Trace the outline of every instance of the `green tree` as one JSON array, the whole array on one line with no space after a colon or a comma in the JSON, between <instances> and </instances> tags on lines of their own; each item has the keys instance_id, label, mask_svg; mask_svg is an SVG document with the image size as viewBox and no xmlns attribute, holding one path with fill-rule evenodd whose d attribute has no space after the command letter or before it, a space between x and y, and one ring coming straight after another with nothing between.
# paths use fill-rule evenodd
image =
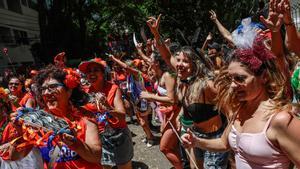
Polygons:
<instances>
[{"instance_id":1,"label":"green tree","mask_svg":"<svg viewBox=\"0 0 300 169\"><path fill-rule=\"evenodd\" d=\"M81 58L92 57L96 54L102 56L107 49L107 45L110 35L123 37L125 34L129 34L128 38L131 38L131 33L136 32L140 40L139 32L143 26L145 29L145 33L148 37L152 37L146 25L147 16L156 16L161 13L163 14L160 31L164 37L170 37L172 40L190 44L191 40L196 45L200 45L209 31L217 32L215 27L209 19L208 11L213 8L217 13L219 18L229 30L234 30L241 19L250 15L251 11L256 11L252 7L257 0L250 1L244 0L239 1L233 0L162 0L158 1L148 0L38 0L38 7L41 32L41 61L51 62L54 55L59 52L63 51L67 52L69 58Z\"/></svg>"}]
</instances>

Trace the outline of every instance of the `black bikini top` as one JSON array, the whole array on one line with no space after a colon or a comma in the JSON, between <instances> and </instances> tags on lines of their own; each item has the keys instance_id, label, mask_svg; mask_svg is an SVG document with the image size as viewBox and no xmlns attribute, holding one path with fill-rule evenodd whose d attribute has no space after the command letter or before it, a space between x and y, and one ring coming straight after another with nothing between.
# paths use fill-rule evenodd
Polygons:
<instances>
[{"instance_id":1,"label":"black bikini top","mask_svg":"<svg viewBox=\"0 0 300 169\"><path fill-rule=\"evenodd\" d=\"M215 108L215 105L210 104L206 104L205 101L205 95L203 92L204 98L204 103L193 103L188 106L185 106L185 104L183 104L184 111L184 115L185 115L187 119L191 120L196 123L198 123L206 121L220 114L219 113Z\"/></svg>"}]
</instances>

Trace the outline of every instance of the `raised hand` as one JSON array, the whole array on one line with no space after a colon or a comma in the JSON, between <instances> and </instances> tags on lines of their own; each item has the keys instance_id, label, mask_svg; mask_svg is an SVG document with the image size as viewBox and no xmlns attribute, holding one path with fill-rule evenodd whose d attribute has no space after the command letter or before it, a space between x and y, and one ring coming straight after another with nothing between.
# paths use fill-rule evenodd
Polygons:
<instances>
[{"instance_id":1,"label":"raised hand","mask_svg":"<svg viewBox=\"0 0 300 169\"><path fill-rule=\"evenodd\" d=\"M136 47L136 48L138 51L142 51L143 47L143 44L142 43L138 43Z\"/></svg>"},{"instance_id":2,"label":"raised hand","mask_svg":"<svg viewBox=\"0 0 300 169\"><path fill-rule=\"evenodd\" d=\"M166 46L170 46L171 44L171 39L169 38L164 41L164 42Z\"/></svg>"},{"instance_id":3,"label":"raised hand","mask_svg":"<svg viewBox=\"0 0 300 169\"><path fill-rule=\"evenodd\" d=\"M214 10L211 10L209 11L210 15L210 19L214 22L217 20L217 16Z\"/></svg>"},{"instance_id":4,"label":"raised hand","mask_svg":"<svg viewBox=\"0 0 300 169\"><path fill-rule=\"evenodd\" d=\"M293 22L291 14L291 8L289 0L281 0L277 5L277 10L281 13L283 14L283 21L285 24L289 24Z\"/></svg>"},{"instance_id":5,"label":"raised hand","mask_svg":"<svg viewBox=\"0 0 300 169\"><path fill-rule=\"evenodd\" d=\"M161 14L160 14L157 19L154 17L149 17L149 21L148 19L147 24L150 29L150 30L154 36L159 36L159 27L161 18Z\"/></svg>"},{"instance_id":6,"label":"raised hand","mask_svg":"<svg viewBox=\"0 0 300 169\"><path fill-rule=\"evenodd\" d=\"M270 0L269 7L269 14L267 19L262 16L260 16L260 19L263 24L272 31L274 32L278 32L280 29L283 23L283 14L279 12L278 7L277 1L275 0Z\"/></svg>"},{"instance_id":7,"label":"raised hand","mask_svg":"<svg viewBox=\"0 0 300 169\"><path fill-rule=\"evenodd\" d=\"M212 34L210 31L206 39L207 41L211 41L213 39Z\"/></svg>"}]
</instances>

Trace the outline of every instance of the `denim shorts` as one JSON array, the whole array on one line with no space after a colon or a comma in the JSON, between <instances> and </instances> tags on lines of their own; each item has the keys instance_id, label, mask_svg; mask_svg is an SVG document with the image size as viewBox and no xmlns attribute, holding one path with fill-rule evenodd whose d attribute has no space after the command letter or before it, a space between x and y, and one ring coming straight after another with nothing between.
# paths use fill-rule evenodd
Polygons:
<instances>
[{"instance_id":1,"label":"denim shorts","mask_svg":"<svg viewBox=\"0 0 300 169\"><path fill-rule=\"evenodd\" d=\"M227 167L228 161L228 157L229 153L227 152L212 152L198 148L194 148L194 152L196 159L203 160L204 162L203 164L205 169L226 169ZM202 131L195 127L192 127L192 130L195 135L200 138L210 139L219 138L221 137L223 132L225 128L225 125L216 131L211 133L207 133L201 132Z\"/></svg>"},{"instance_id":2,"label":"denim shorts","mask_svg":"<svg viewBox=\"0 0 300 169\"><path fill-rule=\"evenodd\" d=\"M101 164L104 165L112 166L125 164L130 161L133 157L133 146L131 134L130 130L126 127L127 128L119 129L113 129L112 128L113 132L105 132L100 134L100 136L102 143L102 151Z\"/></svg>"}]
</instances>

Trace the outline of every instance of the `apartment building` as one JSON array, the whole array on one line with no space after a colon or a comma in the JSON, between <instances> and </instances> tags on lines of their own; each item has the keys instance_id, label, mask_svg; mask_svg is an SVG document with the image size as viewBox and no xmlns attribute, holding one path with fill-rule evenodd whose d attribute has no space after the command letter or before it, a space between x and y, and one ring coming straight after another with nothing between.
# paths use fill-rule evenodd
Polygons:
<instances>
[{"instance_id":1,"label":"apartment building","mask_svg":"<svg viewBox=\"0 0 300 169\"><path fill-rule=\"evenodd\" d=\"M31 45L32 45L40 41L40 32L38 19L37 4L37 0L0 0L0 50L1 48L0 57L0 71L7 67L11 67L13 65L17 66L23 64L27 64L34 63L34 58L31 52ZM4 47L8 49L8 57L3 51Z\"/></svg>"},{"instance_id":2,"label":"apartment building","mask_svg":"<svg viewBox=\"0 0 300 169\"><path fill-rule=\"evenodd\" d=\"M299 32L300 30L300 1L298 0L291 0L291 12L294 19L295 24L298 29Z\"/></svg>"}]
</instances>

